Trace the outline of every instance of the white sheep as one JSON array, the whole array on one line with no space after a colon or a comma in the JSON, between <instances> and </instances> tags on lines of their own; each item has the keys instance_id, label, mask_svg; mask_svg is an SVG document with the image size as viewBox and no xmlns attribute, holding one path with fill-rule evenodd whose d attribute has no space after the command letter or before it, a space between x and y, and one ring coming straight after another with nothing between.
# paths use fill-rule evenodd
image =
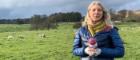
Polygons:
<instances>
[{"instance_id":1,"label":"white sheep","mask_svg":"<svg viewBox=\"0 0 140 60\"><path fill-rule=\"evenodd\" d=\"M9 39L13 39L14 37L10 35L6 38L9 40Z\"/></svg>"},{"instance_id":2,"label":"white sheep","mask_svg":"<svg viewBox=\"0 0 140 60\"><path fill-rule=\"evenodd\" d=\"M44 38L46 38L46 35L44 34L39 34L39 37Z\"/></svg>"}]
</instances>

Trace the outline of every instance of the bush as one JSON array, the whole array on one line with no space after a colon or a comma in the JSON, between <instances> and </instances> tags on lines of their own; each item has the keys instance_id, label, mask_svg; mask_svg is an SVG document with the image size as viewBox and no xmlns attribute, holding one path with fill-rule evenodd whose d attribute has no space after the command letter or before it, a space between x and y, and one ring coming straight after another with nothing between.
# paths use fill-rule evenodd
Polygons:
<instances>
[{"instance_id":1,"label":"bush","mask_svg":"<svg viewBox=\"0 0 140 60\"><path fill-rule=\"evenodd\" d=\"M74 29L80 28L81 26L81 22L76 22L73 26Z\"/></svg>"},{"instance_id":2,"label":"bush","mask_svg":"<svg viewBox=\"0 0 140 60\"><path fill-rule=\"evenodd\" d=\"M130 19L125 22L137 22L137 21L133 19Z\"/></svg>"}]
</instances>

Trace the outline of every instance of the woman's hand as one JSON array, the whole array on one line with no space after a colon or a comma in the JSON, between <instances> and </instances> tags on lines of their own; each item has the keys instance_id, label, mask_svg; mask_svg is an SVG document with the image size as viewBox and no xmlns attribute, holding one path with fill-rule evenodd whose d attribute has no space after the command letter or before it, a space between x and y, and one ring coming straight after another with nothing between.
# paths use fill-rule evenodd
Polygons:
<instances>
[{"instance_id":1,"label":"woman's hand","mask_svg":"<svg viewBox=\"0 0 140 60\"><path fill-rule=\"evenodd\" d=\"M95 53L96 49L95 48L87 47L85 50L85 51L89 56L93 56Z\"/></svg>"}]
</instances>

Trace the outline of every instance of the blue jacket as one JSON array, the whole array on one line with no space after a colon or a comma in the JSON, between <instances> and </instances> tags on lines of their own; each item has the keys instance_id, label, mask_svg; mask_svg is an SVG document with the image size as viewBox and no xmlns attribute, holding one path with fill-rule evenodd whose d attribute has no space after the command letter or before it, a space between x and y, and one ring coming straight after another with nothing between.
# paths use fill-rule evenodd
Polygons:
<instances>
[{"instance_id":1,"label":"blue jacket","mask_svg":"<svg viewBox=\"0 0 140 60\"><path fill-rule=\"evenodd\" d=\"M110 60L114 60L115 57L123 57L124 55L124 48L122 40L118 33L117 29L115 27L109 30L110 31L100 32L96 33L94 37L95 37L97 41L98 47L99 48L101 49L101 54L93 58L97 58L95 59L97 60L101 58ZM73 54L77 56L83 57L87 57L88 56L84 51L87 46L85 44L90 36L91 35L87 29L87 27L81 27L76 33L75 35L73 47Z\"/></svg>"}]
</instances>

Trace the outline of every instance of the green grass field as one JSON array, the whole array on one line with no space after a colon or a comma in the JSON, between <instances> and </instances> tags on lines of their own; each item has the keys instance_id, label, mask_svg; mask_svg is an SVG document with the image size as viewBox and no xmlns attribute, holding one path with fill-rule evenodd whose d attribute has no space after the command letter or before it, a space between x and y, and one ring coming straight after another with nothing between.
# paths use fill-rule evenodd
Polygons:
<instances>
[{"instance_id":1,"label":"green grass field","mask_svg":"<svg viewBox=\"0 0 140 60\"><path fill-rule=\"evenodd\" d=\"M73 24L71 23L64 23L59 25L58 29L44 30L38 30L30 31L29 29L30 25L11 25L13 24L7 25L3 25L5 24L0 25L0 60L79 60L79 58L75 56L72 55L72 47L74 35L74 30L72 27ZM118 58L115 60L139 60L140 58L140 42L139 44L140 36L140 23L123 23L125 24L116 25L119 27L119 31L122 38L125 43L125 51L126 49L125 56L122 58ZM42 35L46 35L44 37L40 36Z\"/></svg>"}]
</instances>

